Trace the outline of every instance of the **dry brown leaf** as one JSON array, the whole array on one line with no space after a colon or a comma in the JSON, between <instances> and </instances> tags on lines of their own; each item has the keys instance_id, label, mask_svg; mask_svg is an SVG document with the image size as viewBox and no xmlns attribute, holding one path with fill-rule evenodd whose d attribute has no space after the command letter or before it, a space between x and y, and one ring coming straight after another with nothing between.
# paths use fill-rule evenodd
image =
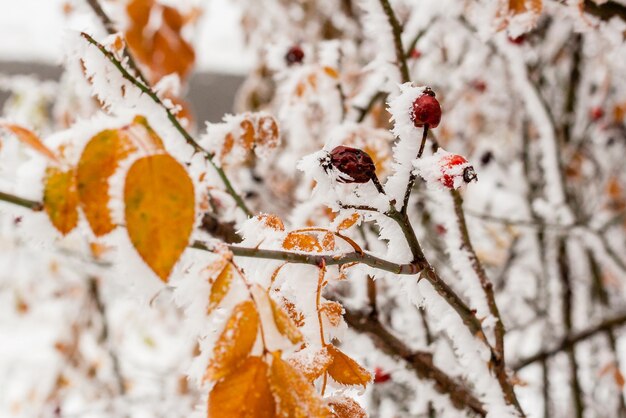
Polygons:
<instances>
[{"instance_id":1,"label":"dry brown leaf","mask_svg":"<svg viewBox=\"0 0 626 418\"><path fill-rule=\"evenodd\" d=\"M192 182L183 166L168 154L156 154L138 159L131 167L127 174L124 192L126 226L131 242L142 258L163 281L167 281L169 274L188 244L195 218L195 196Z\"/></svg>"},{"instance_id":2,"label":"dry brown leaf","mask_svg":"<svg viewBox=\"0 0 626 418\"><path fill-rule=\"evenodd\" d=\"M259 357L248 357L235 371L216 384L210 392L208 400L208 418L268 418L275 417L276 405L269 385L267 364Z\"/></svg>"},{"instance_id":3,"label":"dry brown leaf","mask_svg":"<svg viewBox=\"0 0 626 418\"><path fill-rule=\"evenodd\" d=\"M256 340L259 326L259 315L253 302L249 300L238 304L234 309L222 332L215 345L212 359L211 359L204 378L206 380L218 380L233 372L248 356L253 347Z\"/></svg>"},{"instance_id":4,"label":"dry brown leaf","mask_svg":"<svg viewBox=\"0 0 626 418\"><path fill-rule=\"evenodd\" d=\"M331 418L333 413L325 406L322 400L315 390L314 386L307 380L305 376L280 357L280 353L273 353L273 360L270 373L270 386L277 402L277 416L283 418Z\"/></svg>"},{"instance_id":5,"label":"dry brown leaf","mask_svg":"<svg viewBox=\"0 0 626 418\"><path fill-rule=\"evenodd\" d=\"M209 297L209 302L207 310L207 315L211 313L220 303L229 291L233 278L235 274L234 267L228 262L212 284L211 291Z\"/></svg>"},{"instance_id":6,"label":"dry brown leaf","mask_svg":"<svg viewBox=\"0 0 626 418\"><path fill-rule=\"evenodd\" d=\"M94 136L88 143L84 149L77 167L77 184L80 203L90 226L96 236L102 236L112 231L115 227L112 221L108 204L110 199L109 186L109 180L116 170L120 162L136 150L129 138L118 130L105 130Z\"/></svg>"},{"instance_id":7,"label":"dry brown leaf","mask_svg":"<svg viewBox=\"0 0 626 418\"><path fill-rule=\"evenodd\" d=\"M78 222L78 206L79 202L76 184L76 172L74 168L64 171L55 167L49 167L46 171L46 176L44 182L44 187L43 200L44 208L51 222L56 229L64 235L68 233L76 227Z\"/></svg>"},{"instance_id":8,"label":"dry brown leaf","mask_svg":"<svg viewBox=\"0 0 626 418\"><path fill-rule=\"evenodd\" d=\"M372 375L355 361L344 353L331 344L326 347L333 358L333 360L327 370L330 376L338 383L346 385L360 385L364 387L372 380Z\"/></svg>"},{"instance_id":9,"label":"dry brown leaf","mask_svg":"<svg viewBox=\"0 0 626 418\"><path fill-rule=\"evenodd\" d=\"M334 414L334 418L367 418L367 414L363 408L353 399L348 397L342 396L338 396L330 399L327 403L331 408Z\"/></svg>"},{"instance_id":10,"label":"dry brown leaf","mask_svg":"<svg viewBox=\"0 0 626 418\"><path fill-rule=\"evenodd\" d=\"M270 301L273 315L274 321L279 332L290 340L294 344L300 343L303 339L302 335L296 324L285 310L282 309L272 298L268 296Z\"/></svg>"},{"instance_id":11,"label":"dry brown leaf","mask_svg":"<svg viewBox=\"0 0 626 418\"><path fill-rule=\"evenodd\" d=\"M53 151L52 151L46 146L43 143L35 133L25 128L15 124L0 122L0 127L10 130L20 141L29 146L50 160L58 163L59 162L58 158Z\"/></svg>"},{"instance_id":12,"label":"dry brown leaf","mask_svg":"<svg viewBox=\"0 0 626 418\"><path fill-rule=\"evenodd\" d=\"M287 250L291 250L311 252L322 252L322 247L319 242L319 241L314 235L305 233L295 232L290 232L287 236L283 242L283 248Z\"/></svg>"},{"instance_id":13,"label":"dry brown leaf","mask_svg":"<svg viewBox=\"0 0 626 418\"><path fill-rule=\"evenodd\" d=\"M337 326L340 324L343 317L343 307L339 302L329 301L331 302L326 302L322 304L320 308L320 312L328 319L329 323L333 326Z\"/></svg>"}]
</instances>

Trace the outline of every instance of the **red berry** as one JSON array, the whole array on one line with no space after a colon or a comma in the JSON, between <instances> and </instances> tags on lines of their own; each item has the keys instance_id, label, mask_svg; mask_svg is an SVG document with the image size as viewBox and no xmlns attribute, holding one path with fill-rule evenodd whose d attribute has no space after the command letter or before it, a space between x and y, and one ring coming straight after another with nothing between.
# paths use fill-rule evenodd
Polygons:
<instances>
[{"instance_id":1,"label":"red berry","mask_svg":"<svg viewBox=\"0 0 626 418\"><path fill-rule=\"evenodd\" d=\"M359 149L342 146L338 146L331 151L330 156L330 164L342 173L346 174L352 179L341 177L337 180L344 183L366 183L375 176L375 166L370 156L365 152Z\"/></svg>"},{"instance_id":2,"label":"red berry","mask_svg":"<svg viewBox=\"0 0 626 418\"><path fill-rule=\"evenodd\" d=\"M377 367L376 367L374 371L374 382L375 384L379 384L387 382L391 380L391 375L388 373L384 372L381 368Z\"/></svg>"},{"instance_id":3,"label":"red berry","mask_svg":"<svg viewBox=\"0 0 626 418\"><path fill-rule=\"evenodd\" d=\"M422 55L421 51L419 49L415 48L414 47L411 51L410 56L411 58L416 59L420 58Z\"/></svg>"},{"instance_id":4,"label":"red berry","mask_svg":"<svg viewBox=\"0 0 626 418\"><path fill-rule=\"evenodd\" d=\"M302 63L302 62L304 58L304 52L300 46L299 45L295 45L290 48L285 56L285 59L288 65L298 64Z\"/></svg>"},{"instance_id":5,"label":"red berry","mask_svg":"<svg viewBox=\"0 0 626 418\"><path fill-rule=\"evenodd\" d=\"M526 39L525 40L525 35L519 35L521 36L513 37L509 36L508 38L509 42L516 45L520 45L524 43Z\"/></svg>"},{"instance_id":6,"label":"red berry","mask_svg":"<svg viewBox=\"0 0 626 418\"><path fill-rule=\"evenodd\" d=\"M439 180L446 188L455 189L455 179L462 178L464 182L468 183L478 179L474 169L464 157L460 155L451 154L449 155L445 155L439 162L441 169L442 176Z\"/></svg>"},{"instance_id":7,"label":"red berry","mask_svg":"<svg viewBox=\"0 0 626 418\"><path fill-rule=\"evenodd\" d=\"M487 88L487 83L486 85L485 81L478 79L479 80L474 80L472 83L472 87L479 92L483 93L484 92L485 92Z\"/></svg>"},{"instance_id":8,"label":"red berry","mask_svg":"<svg viewBox=\"0 0 626 418\"><path fill-rule=\"evenodd\" d=\"M597 106L594 106L590 111L590 116L593 121L597 121L601 119L604 115L604 111L601 107Z\"/></svg>"},{"instance_id":9,"label":"red berry","mask_svg":"<svg viewBox=\"0 0 626 418\"><path fill-rule=\"evenodd\" d=\"M426 125L430 128L436 128L440 123L442 111L440 105L433 92L427 88L422 95L418 96L413 103L411 115L411 119L413 122L415 127L422 127Z\"/></svg>"}]
</instances>

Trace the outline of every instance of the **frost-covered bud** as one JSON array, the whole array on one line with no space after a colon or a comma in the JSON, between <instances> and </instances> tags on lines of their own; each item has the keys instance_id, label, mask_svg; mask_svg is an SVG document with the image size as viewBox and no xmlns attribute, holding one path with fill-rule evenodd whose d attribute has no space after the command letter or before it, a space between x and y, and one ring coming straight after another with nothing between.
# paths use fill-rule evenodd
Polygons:
<instances>
[{"instance_id":1,"label":"frost-covered bud","mask_svg":"<svg viewBox=\"0 0 626 418\"><path fill-rule=\"evenodd\" d=\"M302 48L298 45L295 45L290 48L285 56L285 59L288 65L298 64L302 63L302 62L304 58L304 52Z\"/></svg>"},{"instance_id":2,"label":"frost-covered bud","mask_svg":"<svg viewBox=\"0 0 626 418\"><path fill-rule=\"evenodd\" d=\"M477 176L472 165L468 162L466 158L460 155L450 153L440 148L436 153L429 157L422 158L415 161L414 164L419 175L426 180L428 184L434 186L438 185L448 189L456 189L467 183L477 180Z\"/></svg>"},{"instance_id":3,"label":"frost-covered bud","mask_svg":"<svg viewBox=\"0 0 626 418\"><path fill-rule=\"evenodd\" d=\"M344 183L366 183L370 180L375 177L375 166L371 157L365 152L360 149L342 146L338 146L330 152L330 165L349 177L341 177L337 180Z\"/></svg>"},{"instance_id":4,"label":"frost-covered bud","mask_svg":"<svg viewBox=\"0 0 626 418\"><path fill-rule=\"evenodd\" d=\"M415 127L422 127L426 125L430 128L436 128L440 123L442 111L439 102L435 97L435 93L430 88L426 88L423 93L423 94L416 98L412 105L411 119Z\"/></svg>"}]
</instances>

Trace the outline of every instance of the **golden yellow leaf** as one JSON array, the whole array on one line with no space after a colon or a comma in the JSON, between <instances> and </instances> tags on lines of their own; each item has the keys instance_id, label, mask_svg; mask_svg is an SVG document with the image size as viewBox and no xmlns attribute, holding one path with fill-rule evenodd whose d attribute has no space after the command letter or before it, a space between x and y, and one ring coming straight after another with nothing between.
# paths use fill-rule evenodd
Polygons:
<instances>
[{"instance_id":1,"label":"golden yellow leaf","mask_svg":"<svg viewBox=\"0 0 626 418\"><path fill-rule=\"evenodd\" d=\"M241 145L247 150L251 150L253 148L255 140L255 131L253 123L249 119L244 119L240 124L241 131L240 140Z\"/></svg>"},{"instance_id":2,"label":"golden yellow leaf","mask_svg":"<svg viewBox=\"0 0 626 418\"><path fill-rule=\"evenodd\" d=\"M295 232L290 232L287 236L283 242L283 248L287 250L293 250L311 252L322 252L322 247L320 244L318 239L313 235L305 233Z\"/></svg>"},{"instance_id":3,"label":"golden yellow leaf","mask_svg":"<svg viewBox=\"0 0 626 418\"><path fill-rule=\"evenodd\" d=\"M293 343L296 344L302 341L303 337L300 331L288 313L283 310L272 298L268 296L270 301L275 324L279 332L286 337Z\"/></svg>"},{"instance_id":4,"label":"golden yellow leaf","mask_svg":"<svg viewBox=\"0 0 626 418\"><path fill-rule=\"evenodd\" d=\"M341 221L341 222L337 228L337 231L340 231L348 229L354 225L360 219L360 215L357 213L353 213L352 215L345 219Z\"/></svg>"},{"instance_id":5,"label":"golden yellow leaf","mask_svg":"<svg viewBox=\"0 0 626 418\"><path fill-rule=\"evenodd\" d=\"M131 242L142 258L163 281L167 281L169 274L182 253L187 246L194 222L195 198L193 184L184 168L172 157L166 154L156 154L138 159L131 167L127 174L124 192L125 212L126 225Z\"/></svg>"},{"instance_id":6,"label":"golden yellow leaf","mask_svg":"<svg viewBox=\"0 0 626 418\"><path fill-rule=\"evenodd\" d=\"M0 127L10 130L20 141L29 146L40 153L44 156L53 161L58 162L58 157L46 146L43 143L35 133L25 128L15 124L5 123L0 123Z\"/></svg>"},{"instance_id":7,"label":"golden yellow leaf","mask_svg":"<svg viewBox=\"0 0 626 418\"><path fill-rule=\"evenodd\" d=\"M302 356L298 356L299 353L288 359L288 362L307 378L308 381L312 382L321 376L327 369L333 359L326 348L327 347L323 347L316 352L314 356L309 357L308 355Z\"/></svg>"},{"instance_id":8,"label":"golden yellow leaf","mask_svg":"<svg viewBox=\"0 0 626 418\"><path fill-rule=\"evenodd\" d=\"M278 231L284 231L285 227L284 228L284 223L282 221L278 216L270 214L262 214L257 216L257 219L262 222L267 226Z\"/></svg>"},{"instance_id":9,"label":"golden yellow leaf","mask_svg":"<svg viewBox=\"0 0 626 418\"><path fill-rule=\"evenodd\" d=\"M227 322L223 331L217 341L214 349L213 356L208 366L204 379L207 380L217 380L231 373L247 358L255 343L259 326L259 315L253 302L251 301L244 301L236 306Z\"/></svg>"},{"instance_id":10,"label":"golden yellow leaf","mask_svg":"<svg viewBox=\"0 0 626 418\"><path fill-rule=\"evenodd\" d=\"M268 377L268 365L259 357L248 357L235 371L216 384L210 392L208 400L208 418L268 418L275 417L276 405L270 389Z\"/></svg>"},{"instance_id":11,"label":"golden yellow leaf","mask_svg":"<svg viewBox=\"0 0 626 418\"><path fill-rule=\"evenodd\" d=\"M526 12L531 12L537 14L541 13L543 7L542 0L509 0L508 2L509 10L515 14L520 14Z\"/></svg>"},{"instance_id":12,"label":"golden yellow leaf","mask_svg":"<svg viewBox=\"0 0 626 418\"><path fill-rule=\"evenodd\" d=\"M74 168L64 171L55 167L49 167L46 171L43 199L44 208L51 222L58 231L65 235L75 228L78 222L78 196L76 184L76 174Z\"/></svg>"},{"instance_id":13,"label":"golden yellow leaf","mask_svg":"<svg viewBox=\"0 0 626 418\"><path fill-rule=\"evenodd\" d=\"M330 376L338 383L346 385L361 385L364 387L373 379L370 373L351 358L331 344L328 344L327 348L333 359L327 370Z\"/></svg>"},{"instance_id":14,"label":"golden yellow leaf","mask_svg":"<svg viewBox=\"0 0 626 418\"><path fill-rule=\"evenodd\" d=\"M322 240L322 246L324 250L329 251L333 251L335 248L335 239L334 234L330 232L326 232L323 237Z\"/></svg>"},{"instance_id":15,"label":"golden yellow leaf","mask_svg":"<svg viewBox=\"0 0 626 418\"><path fill-rule=\"evenodd\" d=\"M322 400L311 383L307 380L305 376L280 357L280 353L273 353L273 360L270 373L270 386L277 402L277 416L283 418L332 418L331 411L324 405Z\"/></svg>"},{"instance_id":16,"label":"golden yellow leaf","mask_svg":"<svg viewBox=\"0 0 626 418\"><path fill-rule=\"evenodd\" d=\"M332 410L335 418L367 418L367 414L363 408L353 399L345 396L338 397L333 397L328 403Z\"/></svg>"},{"instance_id":17,"label":"golden yellow leaf","mask_svg":"<svg viewBox=\"0 0 626 418\"><path fill-rule=\"evenodd\" d=\"M228 262L212 284L211 291L209 297L209 304L207 310L207 314L209 314L216 308L226 295L228 292L234 276L234 270L233 266Z\"/></svg>"},{"instance_id":18,"label":"golden yellow leaf","mask_svg":"<svg viewBox=\"0 0 626 418\"><path fill-rule=\"evenodd\" d=\"M275 148L280 142L280 135L277 121L273 116L267 115L263 115L265 116L260 116L257 122L257 145L270 149Z\"/></svg>"},{"instance_id":19,"label":"golden yellow leaf","mask_svg":"<svg viewBox=\"0 0 626 418\"><path fill-rule=\"evenodd\" d=\"M330 77L336 79L340 78L339 77L339 74L336 69L332 68L334 67L324 66L326 67L323 67L324 72Z\"/></svg>"},{"instance_id":20,"label":"golden yellow leaf","mask_svg":"<svg viewBox=\"0 0 626 418\"><path fill-rule=\"evenodd\" d=\"M322 304L320 308L320 312L328 319L329 323L333 326L338 326L341 322L343 314L343 307L339 302L329 301L331 302L326 302Z\"/></svg>"},{"instance_id":21,"label":"golden yellow leaf","mask_svg":"<svg viewBox=\"0 0 626 418\"><path fill-rule=\"evenodd\" d=\"M112 221L108 204L110 199L109 188L109 180L117 168L120 162L136 149L129 139L118 130L105 130L94 136L88 143L84 149L77 167L77 184L80 203L90 226L96 236L102 236L112 231L115 227Z\"/></svg>"},{"instance_id":22,"label":"golden yellow leaf","mask_svg":"<svg viewBox=\"0 0 626 418\"><path fill-rule=\"evenodd\" d=\"M122 132L129 137L133 144L145 154L152 154L164 152L165 150L162 140L149 124L147 120L144 116L139 115L134 118L132 123L122 128Z\"/></svg>"}]
</instances>

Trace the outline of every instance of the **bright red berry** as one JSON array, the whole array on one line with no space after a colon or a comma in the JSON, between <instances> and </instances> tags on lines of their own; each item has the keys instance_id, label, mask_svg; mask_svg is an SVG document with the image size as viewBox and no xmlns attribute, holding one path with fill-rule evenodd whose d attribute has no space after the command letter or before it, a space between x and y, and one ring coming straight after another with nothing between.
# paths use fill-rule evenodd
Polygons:
<instances>
[{"instance_id":1,"label":"bright red berry","mask_svg":"<svg viewBox=\"0 0 626 418\"><path fill-rule=\"evenodd\" d=\"M601 107L597 106L594 106L590 111L590 116L593 121L597 121L601 119L604 115L604 111Z\"/></svg>"},{"instance_id":2,"label":"bright red berry","mask_svg":"<svg viewBox=\"0 0 626 418\"><path fill-rule=\"evenodd\" d=\"M410 53L410 57L414 59L417 59L421 57L422 56L422 52L418 49L417 48L413 48Z\"/></svg>"},{"instance_id":3,"label":"bright red berry","mask_svg":"<svg viewBox=\"0 0 626 418\"><path fill-rule=\"evenodd\" d=\"M303 62L304 56L304 52L300 46L299 45L295 45L290 48L285 56L285 59L288 65L299 64Z\"/></svg>"},{"instance_id":4,"label":"bright red berry","mask_svg":"<svg viewBox=\"0 0 626 418\"><path fill-rule=\"evenodd\" d=\"M349 176L350 178L342 177L337 180L344 183L366 183L370 180L375 177L375 166L373 161L367 153L359 149L342 146L338 146L331 151L330 156L330 164L339 171Z\"/></svg>"},{"instance_id":5,"label":"bright red berry","mask_svg":"<svg viewBox=\"0 0 626 418\"><path fill-rule=\"evenodd\" d=\"M413 122L415 127L422 127L428 124L428 128L436 128L440 123L442 111L439 103L435 96L434 92L431 89L427 88L422 95L418 96L413 103L411 115L411 119Z\"/></svg>"},{"instance_id":6,"label":"bright red berry","mask_svg":"<svg viewBox=\"0 0 626 418\"><path fill-rule=\"evenodd\" d=\"M374 382L375 384L379 384L387 382L391 380L391 375L388 373L384 372L381 368L377 367L376 367L374 371Z\"/></svg>"},{"instance_id":7,"label":"bright red berry","mask_svg":"<svg viewBox=\"0 0 626 418\"><path fill-rule=\"evenodd\" d=\"M455 180L461 177L466 184L472 181L477 180L477 176L473 168L464 156L453 154L443 156L439 162L441 170L442 176L439 180L444 186L451 189L455 189Z\"/></svg>"}]
</instances>

